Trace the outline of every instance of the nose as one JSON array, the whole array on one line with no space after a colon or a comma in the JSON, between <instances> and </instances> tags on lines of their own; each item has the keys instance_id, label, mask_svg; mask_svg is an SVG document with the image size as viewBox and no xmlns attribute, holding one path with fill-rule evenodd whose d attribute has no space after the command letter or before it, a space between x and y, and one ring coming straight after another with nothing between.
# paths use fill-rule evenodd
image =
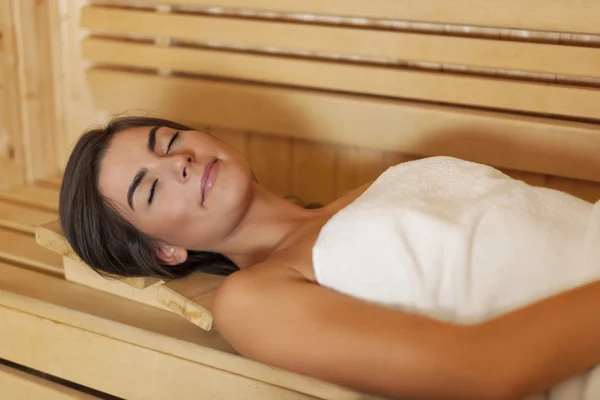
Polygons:
<instances>
[{"instance_id":1,"label":"nose","mask_svg":"<svg viewBox=\"0 0 600 400\"><path fill-rule=\"evenodd\" d=\"M193 159L190 155L182 154L172 155L171 162L171 171L175 179L183 183L187 182L190 178L191 166Z\"/></svg>"}]
</instances>

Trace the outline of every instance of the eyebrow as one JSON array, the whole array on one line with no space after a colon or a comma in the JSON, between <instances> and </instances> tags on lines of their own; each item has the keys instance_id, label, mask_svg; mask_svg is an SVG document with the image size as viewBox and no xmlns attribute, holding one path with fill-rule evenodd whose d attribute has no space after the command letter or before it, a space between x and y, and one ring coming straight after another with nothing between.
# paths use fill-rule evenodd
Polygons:
<instances>
[{"instance_id":1,"label":"eyebrow","mask_svg":"<svg viewBox=\"0 0 600 400\"><path fill-rule=\"evenodd\" d=\"M156 134L157 130L162 126L155 126L149 131L148 138L147 147L150 152L154 152L156 141Z\"/></svg>"},{"instance_id":2,"label":"eyebrow","mask_svg":"<svg viewBox=\"0 0 600 400\"><path fill-rule=\"evenodd\" d=\"M129 187L127 197L127 201L130 208L134 210L133 202L133 198L135 191L139 186L148 172L147 168L143 168L138 171L132 182ZM162 126L154 126L149 132L148 136L147 147L150 152L154 152L155 147L156 143L156 136L157 130Z\"/></svg>"}]
</instances>

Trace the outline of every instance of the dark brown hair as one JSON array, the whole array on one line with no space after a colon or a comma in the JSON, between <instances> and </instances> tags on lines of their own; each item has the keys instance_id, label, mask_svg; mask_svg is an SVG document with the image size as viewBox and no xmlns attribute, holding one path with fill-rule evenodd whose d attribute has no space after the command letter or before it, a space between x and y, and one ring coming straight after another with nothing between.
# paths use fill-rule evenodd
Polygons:
<instances>
[{"instance_id":1,"label":"dark brown hair","mask_svg":"<svg viewBox=\"0 0 600 400\"><path fill-rule=\"evenodd\" d=\"M188 259L183 263L172 266L162 264L156 254L156 240L140 231L120 216L110 202L99 193L98 186L100 165L115 134L127 129L144 126L163 126L179 130L193 130L188 127L168 120L146 117L120 117L111 120L105 127L89 130L82 135L76 144L67 163L60 192L59 205L59 217L63 233L76 254L88 265L103 275L129 277L155 276L169 279L182 277L196 270L217 275L227 275L239 269L233 262L221 254L201 251L188 251Z\"/></svg>"}]
</instances>

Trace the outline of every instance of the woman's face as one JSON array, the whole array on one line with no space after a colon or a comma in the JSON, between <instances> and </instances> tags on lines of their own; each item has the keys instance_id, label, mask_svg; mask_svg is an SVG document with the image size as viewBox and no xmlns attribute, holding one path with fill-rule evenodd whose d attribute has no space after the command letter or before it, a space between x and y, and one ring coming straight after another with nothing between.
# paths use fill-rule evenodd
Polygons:
<instances>
[{"instance_id":1,"label":"woman's face","mask_svg":"<svg viewBox=\"0 0 600 400\"><path fill-rule=\"evenodd\" d=\"M172 245L192 250L219 251L219 246L238 225L248 209L251 199L252 175L248 164L241 154L223 142L207 134L195 131L179 131L166 127L149 126L132 128L119 132L112 138L105 156L100 165L99 186L100 193L114 204L120 214L137 228L149 235Z\"/></svg>"}]
</instances>

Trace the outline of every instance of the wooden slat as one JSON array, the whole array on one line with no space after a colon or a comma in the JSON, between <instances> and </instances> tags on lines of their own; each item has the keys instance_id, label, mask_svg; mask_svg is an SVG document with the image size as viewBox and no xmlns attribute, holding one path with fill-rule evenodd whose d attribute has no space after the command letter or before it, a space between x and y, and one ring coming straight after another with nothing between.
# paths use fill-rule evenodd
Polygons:
<instances>
[{"instance_id":1,"label":"wooden slat","mask_svg":"<svg viewBox=\"0 0 600 400\"><path fill-rule=\"evenodd\" d=\"M369 400L373 398L303 376L267 366L233 354L231 347L215 332L205 332L171 313L126 300L72 283L20 268L0 264L0 321L0 354L12 361L109 393L125 398L163 399L168 398L224 398L271 399L262 395L274 393L277 399L297 398L289 396L289 390L328 400ZM239 382L245 384L241 392ZM278 387L273 393L272 386Z\"/></svg>"},{"instance_id":2,"label":"wooden slat","mask_svg":"<svg viewBox=\"0 0 600 400\"><path fill-rule=\"evenodd\" d=\"M334 147L329 145L298 141L293 142L292 160L293 164L293 195L298 196L305 204L310 203L316 203L327 204L335 199L335 165L336 155Z\"/></svg>"},{"instance_id":3,"label":"wooden slat","mask_svg":"<svg viewBox=\"0 0 600 400\"><path fill-rule=\"evenodd\" d=\"M588 33L599 32L596 16L600 14L600 4L594 0L556 0L549 2L545 0L506 0L502 1L458 0L450 2L446 0L429 0L425 2L417 0L388 0L354 1L350 3L346 0L305 0L301 2L290 0L253 0L251 4L244 0L143 0L147 3L176 4L246 9L250 8L254 9L293 13L306 13L419 21L449 24L461 24L481 26Z\"/></svg>"},{"instance_id":4,"label":"wooden slat","mask_svg":"<svg viewBox=\"0 0 600 400\"><path fill-rule=\"evenodd\" d=\"M3 201L0 201L0 227L4 227L30 234L35 234L36 227L46 224L57 219L57 215L55 213L21 205Z\"/></svg>"},{"instance_id":5,"label":"wooden slat","mask_svg":"<svg viewBox=\"0 0 600 400\"><path fill-rule=\"evenodd\" d=\"M341 196L346 192L376 179L384 171L383 162L383 152L356 148L340 148L337 153L336 172L336 192L337 196Z\"/></svg>"},{"instance_id":6,"label":"wooden slat","mask_svg":"<svg viewBox=\"0 0 600 400\"><path fill-rule=\"evenodd\" d=\"M238 131L227 129L212 127L210 131L210 134L225 142L236 149L245 157L247 157L249 153L249 140L247 132Z\"/></svg>"},{"instance_id":7,"label":"wooden slat","mask_svg":"<svg viewBox=\"0 0 600 400\"><path fill-rule=\"evenodd\" d=\"M14 1L4 1L0 10L0 26L2 30L2 36L0 40L3 48L3 55L0 59L0 72L3 76L4 86L3 85L4 107L0 112L3 118L4 131L0 132L0 171L2 171L2 178L0 182L0 191L20 185L26 181L25 160L25 155L21 135L22 130L21 115L21 101L20 80L18 66L19 55L17 45L17 28L13 17L14 9Z\"/></svg>"},{"instance_id":8,"label":"wooden slat","mask_svg":"<svg viewBox=\"0 0 600 400\"><path fill-rule=\"evenodd\" d=\"M33 236L5 229L0 228L0 260L3 260L17 263L58 275L62 276L63 273L62 260L60 256L36 244L35 238Z\"/></svg>"},{"instance_id":9,"label":"wooden slat","mask_svg":"<svg viewBox=\"0 0 600 400\"><path fill-rule=\"evenodd\" d=\"M282 196L288 196L292 194L292 139L272 137L256 134L251 136L250 141L250 151L249 158L251 166L260 184L266 188Z\"/></svg>"},{"instance_id":10,"label":"wooden slat","mask_svg":"<svg viewBox=\"0 0 600 400\"><path fill-rule=\"evenodd\" d=\"M176 314L191 322L195 325L207 331L211 329L213 323L213 319L211 311L214 293L217 288L223 281L224 277L199 273L196 273L183 278L170 281L163 285L158 287L158 302Z\"/></svg>"},{"instance_id":11,"label":"wooden slat","mask_svg":"<svg viewBox=\"0 0 600 400\"><path fill-rule=\"evenodd\" d=\"M54 84L55 70L56 66L53 62L51 50L51 38L55 35L50 26L49 11L52 6L51 2L18 1L12 0L13 14L15 19L17 46L19 56L17 66L19 73L22 130L21 134L24 145L27 177L29 181L41 179L59 172L59 164L57 146L59 134L56 122L56 110Z\"/></svg>"},{"instance_id":12,"label":"wooden slat","mask_svg":"<svg viewBox=\"0 0 600 400\"><path fill-rule=\"evenodd\" d=\"M139 11L93 8L83 8L83 25L88 28L123 34L132 33L153 36L163 36L196 41L215 41L240 44L256 47L273 47L314 52L329 52L384 57L394 60L406 60L502 69L569 75L600 77L600 49L596 48L505 41L384 31L322 26L314 26L275 22L241 20L222 18L161 14ZM84 56L103 61L114 61L124 54L128 54L126 45L119 46L91 38L84 42ZM230 64L237 60L252 59L234 55L221 55L224 64ZM215 56L209 52L196 54L194 59L199 61ZM153 54L157 60L165 62L158 51ZM148 53L140 53L148 58L152 56ZM259 67L251 65L251 69Z\"/></svg>"},{"instance_id":13,"label":"wooden slat","mask_svg":"<svg viewBox=\"0 0 600 400\"><path fill-rule=\"evenodd\" d=\"M32 185L26 186L18 187L7 192L0 193L0 199L2 199L34 207L53 212L58 212L58 190Z\"/></svg>"},{"instance_id":14,"label":"wooden slat","mask_svg":"<svg viewBox=\"0 0 600 400\"><path fill-rule=\"evenodd\" d=\"M62 174L58 174L56 175L47 177L43 179L36 182L37 185L40 186L47 187L51 189L59 190L62 182Z\"/></svg>"},{"instance_id":15,"label":"wooden slat","mask_svg":"<svg viewBox=\"0 0 600 400\"><path fill-rule=\"evenodd\" d=\"M97 69L87 71L88 81L97 105L115 114L130 109L151 109L162 116L188 123L207 124L283 136L417 155L449 155L511 169L598 181L600 177L600 126L596 125L479 111L462 110L457 108L418 104L407 102L322 93L198 79L174 78Z\"/></svg>"},{"instance_id":16,"label":"wooden slat","mask_svg":"<svg viewBox=\"0 0 600 400\"><path fill-rule=\"evenodd\" d=\"M0 365L0 387L2 387L2 394L5 399L29 399L33 400L37 399L52 400L65 400L69 399L74 400L90 400L99 398L48 380L14 368L4 365Z\"/></svg>"},{"instance_id":17,"label":"wooden slat","mask_svg":"<svg viewBox=\"0 0 600 400\"><path fill-rule=\"evenodd\" d=\"M411 155L399 153L391 152L384 152L382 161L384 170L390 167L397 165L401 163L412 161L418 159L419 157Z\"/></svg>"},{"instance_id":18,"label":"wooden slat","mask_svg":"<svg viewBox=\"0 0 600 400\"><path fill-rule=\"evenodd\" d=\"M86 54L95 61L110 62L120 65L166 68L187 72L250 80L262 81L324 89L464 105L471 105L536 113L574 116L600 119L600 89L554 85L545 83L536 83L413 71L394 68L287 59L255 55L227 54L178 48L162 48L148 45L93 39ZM600 61L595 67L600 74Z\"/></svg>"}]
</instances>

